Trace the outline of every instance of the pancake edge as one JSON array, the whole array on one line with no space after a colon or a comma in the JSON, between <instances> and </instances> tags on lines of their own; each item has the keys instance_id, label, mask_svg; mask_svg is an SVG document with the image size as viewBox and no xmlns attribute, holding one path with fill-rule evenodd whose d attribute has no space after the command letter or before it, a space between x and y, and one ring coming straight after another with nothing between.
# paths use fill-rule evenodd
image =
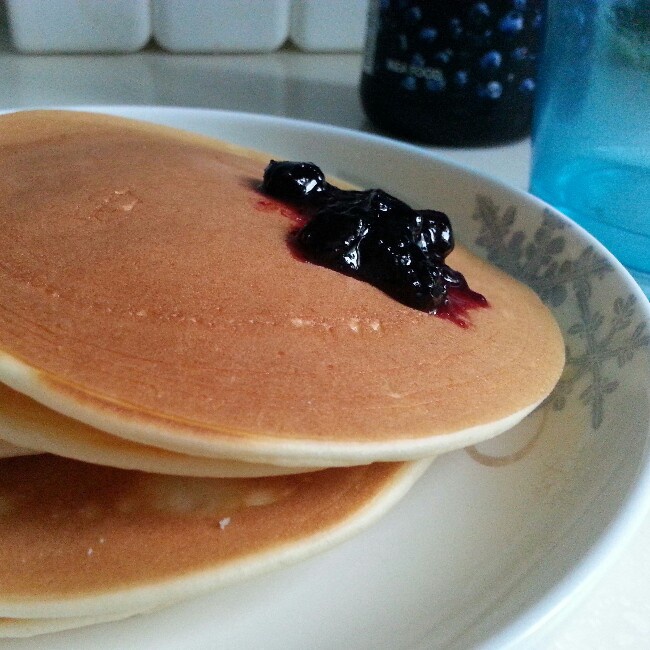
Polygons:
<instances>
[{"instance_id":1,"label":"pancake edge","mask_svg":"<svg viewBox=\"0 0 650 650\"><path fill-rule=\"evenodd\" d=\"M42 372L5 353L0 351L0 375L4 384L59 413L116 436L138 443L192 456L268 464L289 467L319 468L359 465L377 462L409 461L445 453L487 440L514 427L543 402L553 389L556 383L539 399L525 407L499 420L446 433L378 442L345 442L297 440L277 437L253 437L243 432L230 432L208 427L204 425L167 420L177 430L183 430L185 436L180 440L165 432L165 418L159 417L160 427L151 422L128 422L118 414L123 407L102 397L90 395L81 389L80 393L102 405L101 410L82 403L71 396L69 387L58 379L46 377ZM199 436L201 431L223 434L223 439L206 441ZM137 417L137 412L124 408L125 414Z\"/></svg>"}]
</instances>

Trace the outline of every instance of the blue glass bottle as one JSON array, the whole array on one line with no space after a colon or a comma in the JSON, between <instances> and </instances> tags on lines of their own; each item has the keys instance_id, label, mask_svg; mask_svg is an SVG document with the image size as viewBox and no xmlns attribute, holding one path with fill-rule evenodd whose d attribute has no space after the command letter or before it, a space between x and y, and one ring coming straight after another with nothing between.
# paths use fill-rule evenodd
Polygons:
<instances>
[{"instance_id":1,"label":"blue glass bottle","mask_svg":"<svg viewBox=\"0 0 650 650\"><path fill-rule=\"evenodd\" d=\"M392 134L425 143L456 146L493 145L520 139L530 133L538 49L543 28L543 0L458 0L440 1L412 0L371 0L361 87L361 98L367 116L379 128Z\"/></svg>"},{"instance_id":2,"label":"blue glass bottle","mask_svg":"<svg viewBox=\"0 0 650 650\"><path fill-rule=\"evenodd\" d=\"M531 191L581 224L597 238L626 266L645 291L650 295L650 0L550 0L548 4L548 27L539 74L539 89L534 122Z\"/></svg>"}]
</instances>

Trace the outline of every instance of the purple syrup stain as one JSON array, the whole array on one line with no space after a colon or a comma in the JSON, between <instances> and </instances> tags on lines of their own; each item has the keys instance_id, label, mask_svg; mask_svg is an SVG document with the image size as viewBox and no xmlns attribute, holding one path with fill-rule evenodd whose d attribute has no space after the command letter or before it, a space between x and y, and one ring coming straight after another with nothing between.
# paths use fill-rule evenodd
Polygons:
<instances>
[{"instance_id":1,"label":"purple syrup stain","mask_svg":"<svg viewBox=\"0 0 650 650\"><path fill-rule=\"evenodd\" d=\"M439 317L448 320L465 329L472 325L467 313L473 309L486 308L490 305L487 300L482 294L475 292L470 289L462 290L455 288L448 289L448 299L445 305L435 314Z\"/></svg>"},{"instance_id":2,"label":"purple syrup stain","mask_svg":"<svg viewBox=\"0 0 650 650\"><path fill-rule=\"evenodd\" d=\"M280 212L285 217L294 222L298 228L302 226L307 222L308 218L304 213L279 201L266 199L261 199L256 202L256 207L259 211L268 212Z\"/></svg>"}]
</instances>

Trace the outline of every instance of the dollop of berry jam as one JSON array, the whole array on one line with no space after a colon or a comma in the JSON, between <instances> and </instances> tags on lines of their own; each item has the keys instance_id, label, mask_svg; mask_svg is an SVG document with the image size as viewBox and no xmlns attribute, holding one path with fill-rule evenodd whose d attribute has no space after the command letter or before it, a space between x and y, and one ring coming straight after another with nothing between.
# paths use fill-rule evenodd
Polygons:
<instances>
[{"instance_id":1,"label":"dollop of berry jam","mask_svg":"<svg viewBox=\"0 0 650 650\"><path fill-rule=\"evenodd\" d=\"M293 243L307 260L372 284L403 304L428 313L446 315L458 300L450 300L450 296L461 296L463 308L486 306L487 302L483 296L471 290L462 274L446 265L445 259L455 246L450 221L445 213L434 210L414 210L402 201L380 189L363 191L343 190L328 183L322 171L313 163L272 160L265 170L262 191L297 208L305 215L305 222L293 234Z\"/></svg>"}]
</instances>

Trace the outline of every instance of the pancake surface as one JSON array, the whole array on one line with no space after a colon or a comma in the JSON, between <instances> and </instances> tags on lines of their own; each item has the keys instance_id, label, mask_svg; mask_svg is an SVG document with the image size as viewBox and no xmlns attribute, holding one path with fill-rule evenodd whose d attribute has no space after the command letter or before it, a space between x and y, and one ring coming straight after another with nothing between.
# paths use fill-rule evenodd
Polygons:
<instances>
[{"instance_id":1,"label":"pancake surface","mask_svg":"<svg viewBox=\"0 0 650 650\"><path fill-rule=\"evenodd\" d=\"M312 555L346 539L375 520L403 496L428 465L429 461L376 464L351 468L336 468L307 474L250 479L207 479L167 476L103 467L47 455L0 460L0 618L122 617L172 603Z\"/></svg>"},{"instance_id":2,"label":"pancake surface","mask_svg":"<svg viewBox=\"0 0 650 650\"><path fill-rule=\"evenodd\" d=\"M256 189L267 159L205 138L113 117L61 112L23 112L0 117L0 381L65 414L116 435L186 454L290 465L318 465L414 458L470 444L513 426L551 391L562 369L565 347L554 319L533 292L459 247L449 258L450 265L464 273L471 287L485 295L491 307L471 312L472 326L465 328L403 306L367 284L294 258L286 240L295 225L284 209L261 197Z\"/></svg>"}]
</instances>

